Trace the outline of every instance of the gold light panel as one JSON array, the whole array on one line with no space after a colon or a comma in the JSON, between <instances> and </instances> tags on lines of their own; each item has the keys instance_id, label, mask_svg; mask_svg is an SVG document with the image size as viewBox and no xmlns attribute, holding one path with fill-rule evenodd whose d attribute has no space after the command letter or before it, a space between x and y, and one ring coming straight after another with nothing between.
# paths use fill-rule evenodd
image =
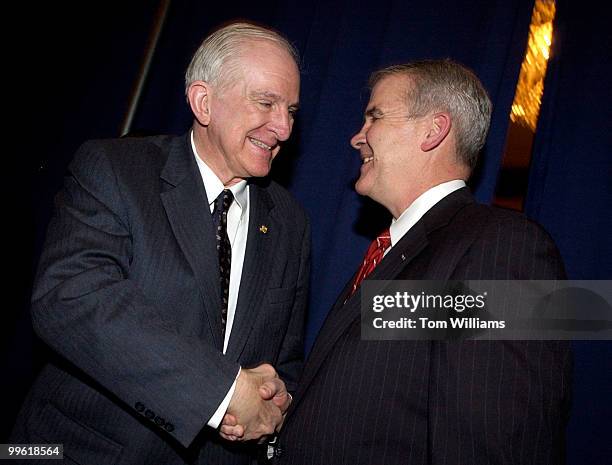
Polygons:
<instances>
[{"instance_id":1,"label":"gold light panel","mask_svg":"<svg viewBox=\"0 0 612 465\"><path fill-rule=\"evenodd\" d=\"M527 50L521 68L518 84L511 111L511 121L526 127L535 132L543 91L545 75L552 41L553 23L555 12L555 5L554 0L536 0L531 20Z\"/></svg>"}]
</instances>

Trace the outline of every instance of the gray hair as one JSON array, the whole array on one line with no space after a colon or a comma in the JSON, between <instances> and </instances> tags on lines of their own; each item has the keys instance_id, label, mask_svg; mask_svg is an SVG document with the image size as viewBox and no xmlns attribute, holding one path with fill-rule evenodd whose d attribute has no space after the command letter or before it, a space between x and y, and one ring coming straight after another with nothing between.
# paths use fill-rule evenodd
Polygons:
<instances>
[{"instance_id":1,"label":"gray hair","mask_svg":"<svg viewBox=\"0 0 612 465\"><path fill-rule=\"evenodd\" d=\"M194 55L187 69L185 76L185 92L193 81L202 80L212 84L229 81L239 66L233 64L242 51L242 47L250 40L270 41L275 43L288 52L299 68L299 59L297 50L289 41L274 30L246 22L235 22L218 29L206 37Z\"/></svg>"},{"instance_id":2,"label":"gray hair","mask_svg":"<svg viewBox=\"0 0 612 465\"><path fill-rule=\"evenodd\" d=\"M456 147L458 160L472 169L476 166L478 155L484 144L490 123L492 106L489 96L477 76L466 67L449 59L443 60L426 60L391 66L375 72L370 77L369 84L372 89L381 80L391 75L404 75L410 78L410 84L406 91L407 105L410 112L409 117L421 117L436 111L447 111L450 115L456 131Z\"/></svg>"}]
</instances>

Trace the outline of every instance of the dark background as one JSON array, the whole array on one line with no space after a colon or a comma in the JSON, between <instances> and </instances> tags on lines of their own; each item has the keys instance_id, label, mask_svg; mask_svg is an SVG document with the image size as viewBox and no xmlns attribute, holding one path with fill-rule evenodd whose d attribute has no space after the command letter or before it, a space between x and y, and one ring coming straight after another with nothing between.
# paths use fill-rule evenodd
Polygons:
<instances>
[{"instance_id":1,"label":"dark background","mask_svg":"<svg viewBox=\"0 0 612 465\"><path fill-rule=\"evenodd\" d=\"M509 111L526 42L533 2L516 0L442 0L433 4L411 0L348 1L261 1L209 2L172 0L132 129L152 133L185 133L191 120L183 95L183 75L190 57L205 34L224 20L244 18L268 24L283 32L299 49L302 59L301 108L291 141L274 164L273 177L288 187L308 210L313 224L313 260L311 300L307 339L309 349L329 307L358 264L372 236L389 220L387 214L374 204L357 197L352 187L361 163L347 142L360 125L368 94L365 84L371 70L393 63L423 58L451 57L471 67L483 81L495 105L492 127L483 156L485 160L471 185L479 201L491 202L497 185L507 130ZM4 438L43 358L44 348L32 334L27 308L33 272L52 207L53 196L61 186L63 173L76 148L86 139L118 136L159 7L160 2L137 0L127 2L91 0L80 6L55 3L24 5L5 14L17 26L4 41L4 121L3 243L5 247L4 300L0 329L2 389L0 432ZM610 74L610 30L599 2L558 0L554 40L540 119L536 133L524 211L545 226L560 247L570 279L612 279L612 155ZM610 443L612 345L607 342L576 342L573 413L568 431L568 463L608 463L612 455Z\"/></svg>"}]
</instances>

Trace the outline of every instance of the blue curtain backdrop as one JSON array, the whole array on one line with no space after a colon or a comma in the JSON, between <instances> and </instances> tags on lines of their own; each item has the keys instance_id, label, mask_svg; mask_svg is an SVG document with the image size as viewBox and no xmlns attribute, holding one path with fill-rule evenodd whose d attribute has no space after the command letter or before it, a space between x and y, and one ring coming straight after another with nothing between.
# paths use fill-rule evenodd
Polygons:
<instances>
[{"instance_id":1,"label":"blue curtain backdrop","mask_svg":"<svg viewBox=\"0 0 612 465\"><path fill-rule=\"evenodd\" d=\"M545 85L545 92L535 140L526 206L526 213L545 226L560 248L570 279L612 279L612 97L610 90L612 33L607 15L600 14L598 1L581 2L558 0L554 42ZM572 414L568 431L568 456L571 463L609 464L612 459L612 442L610 438L610 420L612 416L612 397L610 391L612 384L612 342L575 342L574 398Z\"/></svg>"},{"instance_id":2,"label":"blue curtain backdrop","mask_svg":"<svg viewBox=\"0 0 612 465\"><path fill-rule=\"evenodd\" d=\"M134 125L134 130L180 134L186 131L192 121L184 98L183 72L205 33L225 20L244 18L274 26L295 43L302 56L301 108L291 141L275 162L273 176L288 187L308 210L313 226L313 276L307 340L308 350L336 295L356 268L369 241L388 221L388 215L374 204L359 198L352 189L361 163L348 141L360 126L368 97L367 78L372 70L393 63L423 58L450 57L469 65L483 81L495 105L491 130L483 156L484 161L472 185L479 201L490 202L494 191L507 129L509 111L525 46L533 0L442 0L433 4L414 0L344 1L258 1L211 2L174 0L171 7ZM606 133L610 122L610 95L605 83L611 69L604 61L611 47L602 15L592 18L584 2L570 6L570 1L560 3L557 28L561 39L556 41L532 170L527 211L550 230L561 249L572 277L611 279L610 135ZM88 138L117 136L158 2L142 0L124 2L96 0L79 10L67 12L68 6L46 5L35 22L28 10L27 23L43 53L38 55L36 80L42 73L46 91L35 117L39 123L35 133L42 147L32 150L25 169L33 187L32 215L38 224L33 242L39 248L50 209L52 194L58 189L65 167L78 145ZM579 454L590 449L593 463L605 463L610 428L602 415L610 416L609 405L609 345L585 344L577 354L575 407L570 432L569 464L585 463ZM16 299L15 308L23 308L10 344L5 372L16 373L11 393L3 398L8 414L1 427L4 432L24 395L37 365L29 351L31 336L25 302L32 271L26 270L22 292ZM36 256L30 241L25 257ZM587 26L598 20L596 31ZM16 178L13 186L23 188Z\"/></svg>"}]
</instances>

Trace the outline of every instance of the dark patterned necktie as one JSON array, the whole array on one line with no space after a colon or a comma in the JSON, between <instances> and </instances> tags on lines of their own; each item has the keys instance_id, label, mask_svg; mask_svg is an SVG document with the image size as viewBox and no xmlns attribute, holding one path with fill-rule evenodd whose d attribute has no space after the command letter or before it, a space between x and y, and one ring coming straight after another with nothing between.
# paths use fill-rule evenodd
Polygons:
<instances>
[{"instance_id":1,"label":"dark patterned necktie","mask_svg":"<svg viewBox=\"0 0 612 465\"><path fill-rule=\"evenodd\" d=\"M383 258L384 257L384 253L391 245L390 231L386 228L370 245L355 279L349 297L354 294L361 283L374 269Z\"/></svg>"},{"instance_id":2,"label":"dark patterned necktie","mask_svg":"<svg viewBox=\"0 0 612 465\"><path fill-rule=\"evenodd\" d=\"M216 241L216 245L218 256L221 295L222 301L221 315L222 327L222 337L225 338L225 333L227 317L231 263L231 246L227 232L227 214L231 204L234 199L232 192L226 188L219 195L215 201L215 206L213 212L213 222L215 227Z\"/></svg>"}]
</instances>

